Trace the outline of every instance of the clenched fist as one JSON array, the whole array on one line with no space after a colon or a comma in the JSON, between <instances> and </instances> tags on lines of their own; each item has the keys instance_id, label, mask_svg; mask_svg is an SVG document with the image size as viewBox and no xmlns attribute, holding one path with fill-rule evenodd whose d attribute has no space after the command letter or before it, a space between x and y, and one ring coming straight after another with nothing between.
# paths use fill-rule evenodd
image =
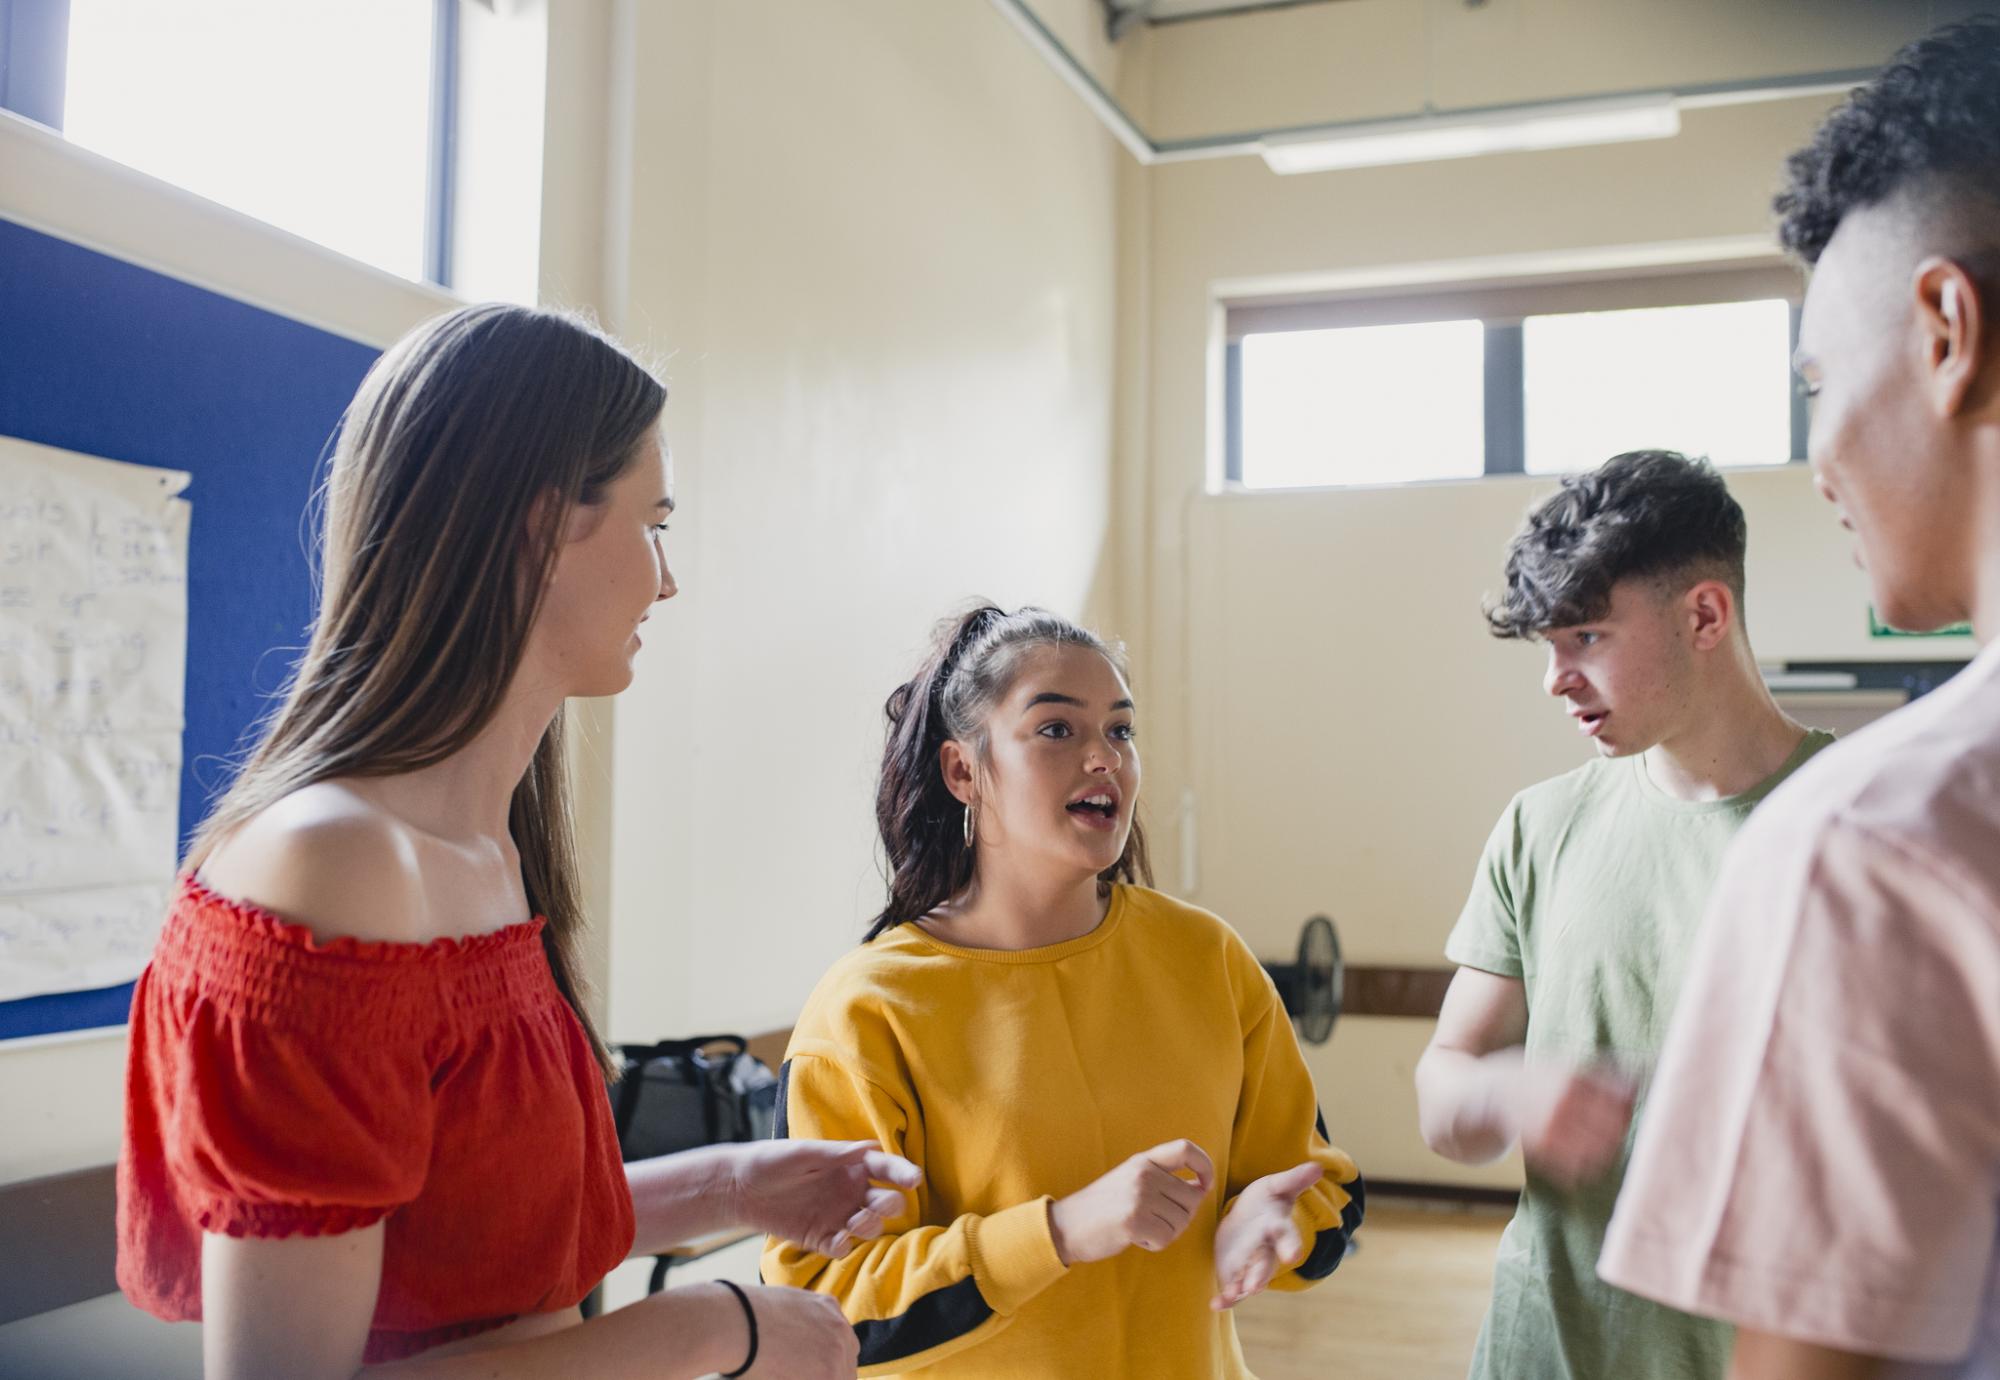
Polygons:
<instances>
[{"instance_id":1,"label":"clenched fist","mask_svg":"<svg viewBox=\"0 0 2000 1380\"><path fill-rule=\"evenodd\" d=\"M1213 1184L1213 1163L1200 1147L1184 1139L1161 1144L1135 1155L1080 1190L1053 1204L1051 1220L1056 1249L1066 1265L1111 1258L1132 1246L1159 1252L1179 1237Z\"/></svg>"}]
</instances>

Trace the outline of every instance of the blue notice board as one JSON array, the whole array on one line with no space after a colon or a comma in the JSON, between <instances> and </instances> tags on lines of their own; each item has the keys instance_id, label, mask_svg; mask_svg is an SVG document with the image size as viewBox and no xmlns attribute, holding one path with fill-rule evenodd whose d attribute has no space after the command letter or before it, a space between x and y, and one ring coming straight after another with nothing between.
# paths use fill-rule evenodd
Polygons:
<instances>
[{"instance_id":1,"label":"blue notice board","mask_svg":"<svg viewBox=\"0 0 2000 1380\"><path fill-rule=\"evenodd\" d=\"M280 687L309 624L311 596L303 515L320 457L360 380L379 353L375 348L0 218L0 434L91 455L191 472L187 673L179 812L183 847L227 776L226 765ZM132 984L0 1003L0 1040L125 1023Z\"/></svg>"}]
</instances>

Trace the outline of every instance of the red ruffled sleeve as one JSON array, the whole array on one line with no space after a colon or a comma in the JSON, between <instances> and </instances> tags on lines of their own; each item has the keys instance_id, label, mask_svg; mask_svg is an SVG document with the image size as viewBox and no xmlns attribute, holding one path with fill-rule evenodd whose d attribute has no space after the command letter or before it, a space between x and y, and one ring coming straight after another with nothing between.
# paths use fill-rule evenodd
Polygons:
<instances>
[{"instance_id":1,"label":"red ruffled sleeve","mask_svg":"<svg viewBox=\"0 0 2000 1380\"><path fill-rule=\"evenodd\" d=\"M163 1090L161 1135L164 1166L182 1205L201 1230L236 1236L322 1235L363 1228L417 1197L424 1184L433 1120L429 1066L419 1033L405 1024L324 1034L278 1028L208 999L196 998L152 1024L172 1031L156 1054L156 1085Z\"/></svg>"},{"instance_id":2,"label":"red ruffled sleeve","mask_svg":"<svg viewBox=\"0 0 2000 1380\"><path fill-rule=\"evenodd\" d=\"M336 1234L391 1220L369 1359L397 1355L528 1312L570 1306L630 1248L632 1215L605 1094L587 1038L552 981L536 920L482 935L423 944L317 941L309 931L185 881L133 998L127 1071L125 1137L119 1165L119 1285L135 1304L170 1320L199 1318L201 1234L264 1237Z\"/></svg>"}]
</instances>

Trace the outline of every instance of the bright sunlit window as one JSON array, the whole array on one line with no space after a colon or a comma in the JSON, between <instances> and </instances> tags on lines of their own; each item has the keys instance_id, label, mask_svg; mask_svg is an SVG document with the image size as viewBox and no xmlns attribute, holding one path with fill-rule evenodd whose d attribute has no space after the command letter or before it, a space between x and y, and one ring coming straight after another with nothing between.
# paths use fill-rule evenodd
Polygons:
<instances>
[{"instance_id":1,"label":"bright sunlit window","mask_svg":"<svg viewBox=\"0 0 2000 1380\"><path fill-rule=\"evenodd\" d=\"M70 0L64 133L80 145L365 262L413 279L424 277L434 6L416 0Z\"/></svg>"},{"instance_id":2,"label":"bright sunlit window","mask_svg":"<svg viewBox=\"0 0 2000 1380\"><path fill-rule=\"evenodd\" d=\"M1626 450L1669 449L1707 458L1722 467L1775 465L1802 460L1808 420L1789 365L1798 313L1788 297L1797 275L1773 262L1670 275L1476 283L1402 295L1236 302L1225 307L1224 482L1246 490L1353 486L1585 471Z\"/></svg>"},{"instance_id":3,"label":"bright sunlit window","mask_svg":"<svg viewBox=\"0 0 2000 1380\"><path fill-rule=\"evenodd\" d=\"M1791 455L1790 308L1783 300L1757 301L1528 317L1523 324L1526 471L1541 474L1587 470L1617 452L1641 447L1671 449L1708 457L1720 466L1781 464Z\"/></svg>"},{"instance_id":4,"label":"bright sunlit window","mask_svg":"<svg viewBox=\"0 0 2000 1380\"><path fill-rule=\"evenodd\" d=\"M1483 469L1483 328L1479 321L1444 322L1261 333L1244 336L1241 347L1241 483L1248 488L1383 484L1479 476Z\"/></svg>"}]
</instances>

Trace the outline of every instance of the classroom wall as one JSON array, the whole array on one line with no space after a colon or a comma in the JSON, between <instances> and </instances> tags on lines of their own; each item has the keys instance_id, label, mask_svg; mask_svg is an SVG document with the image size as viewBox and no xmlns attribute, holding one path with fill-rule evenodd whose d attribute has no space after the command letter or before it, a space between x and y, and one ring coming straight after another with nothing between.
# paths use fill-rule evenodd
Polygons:
<instances>
[{"instance_id":1,"label":"classroom wall","mask_svg":"<svg viewBox=\"0 0 2000 1380\"><path fill-rule=\"evenodd\" d=\"M617 44L636 71L627 160L631 261L623 329L661 354L674 396L667 419L680 509L666 544L683 592L647 625L637 684L613 704L611 1031L621 1039L789 1025L822 970L853 943L881 897L870 802L886 697L923 651L932 622L972 595L1090 615L1109 611L1116 150L1108 137L988 4L863 0L837 6L675 0L621 7Z\"/></svg>"},{"instance_id":2,"label":"classroom wall","mask_svg":"<svg viewBox=\"0 0 2000 1380\"><path fill-rule=\"evenodd\" d=\"M1163 877L1231 920L1261 954L1288 956L1307 914L1335 915L1350 963L1437 963L1488 828L1513 791L1583 760L1581 748L1540 692L1537 653L1488 639L1477 614L1509 536L1545 483L1511 480L1294 494L1211 496L1220 296L1370 272L1388 278L1533 254L1551 266L1634 245L1670 252L1769 242L1769 202L1784 154L1804 140L1831 102L1824 96L1686 113L1682 135L1668 141L1280 178L1255 158L1163 165L1120 181L1121 317L1141 347L1120 355L1119 625L1140 649L1148 786ZM1157 135L1211 133L1264 119L1360 118L1410 112L1428 95L1440 108L1879 62L1930 18L1927 6L1690 3L1668 7L1586 0L1496 0L1485 6L1352 0L1153 29L1127 59L1121 90ZM1825 508L1799 468L1732 476L1752 522L1749 617L1759 651L1777 657L1963 655L1966 644L1866 642L1864 587ZM1418 1138L1411 1078L1429 1022L1351 1017L1310 1057L1336 1138L1378 1177L1506 1185L1519 1181L1515 1163L1468 1171L1429 1154Z\"/></svg>"},{"instance_id":3,"label":"classroom wall","mask_svg":"<svg viewBox=\"0 0 2000 1380\"><path fill-rule=\"evenodd\" d=\"M383 347L419 322L460 302L457 295L372 268L75 147L40 127L0 111L0 215L365 343ZM540 145L531 152L551 184L541 206L537 257L544 301L594 311L604 297L604 72L608 59L610 0L575 0L549 12L542 0L517 0L507 8L506 57L512 68L544 48L551 74ZM115 1158L122 1126L123 1033L115 1031L0 1044L0 1105L8 1108L8 1135L0 1139L0 1183L104 1163ZM585 862L586 896L602 898L609 853L600 843L609 782L580 773L577 798ZM481 237L461 221L461 243L477 249ZM586 733L595 707L584 703L575 717ZM601 981L604 962L602 935L593 966Z\"/></svg>"},{"instance_id":4,"label":"classroom wall","mask_svg":"<svg viewBox=\"0 0 2000 1380\"><path fill-rule=\"evenodd\" d=\"M1280 179L1252 159L1138 169L986 3L862 0L839 7L763 0L579 0L548 10L540 276L544 299L593 308L664 365L681 512L668 543L685 592L650 624L637 686L620 700L579 705L580 834L601 943L592 962L617 1037L782 1026L880 897L869 804L884 695L919 655L930 620L973 593L1079 613L1132 641L1146 717L1148 799L1163 884L1222 912L1266 955L1285 955L1306 912L1336 914L1352 961L1417 963L1435 957L1490 819L1517 786L1581 759L1539 692L1534 653L1486 641L1474 612L1535 481L1293 496L1207 496L1212 307L1220 286L1421 263L1759 237L1778 163L1828 106L1823 98L1692 113L1673 142ZM1356 0L1153 30L1104 47L1090 0L1050 0L1057 25L1158 136L1214 131L1272 117L1337 118L1561 94L1677 79L1868 62L1952 6L1838 6L1674 6L1711 39L1679 43L1639 1L1497 0L1476 11L1431 0ZM452 299L359 266L78 151L0 114L0 213L378 345ZM1802 472L1738 475L1753 534L1750 618L1761 650L1782 657L1861 655L1858 579ZM0 1049L0 1182L104 1161L116 1154L121 1037ZM1381 1177L1465 1178L1417 1146L1408 1083L1424 1024L1353 1019L1312 1059L1337 1136Z\"/></svg>"},{"instance_id":5,"label":"classroom wall","mask_svg":"<svg viewBox=\"0 0 2000 1380\"><path fill-rule=\"evenodd\" d=\"M876 892L869 804L881 700L922 648L932 620L971 594L1102 617L1112 604L1108 563L1114 247L1111 143L989 7L904 1L851 7L604 3L511 12L546 28L548 73L540 272L543 300L593 309L664 366L682 512L670 544L685 593L651 628L638 687L623 701L578 704L579 832L592 908L605 918L593 964L620 1033L641 1037L716 1025L753 1030L788 1023L815 977L849 943ZM455 300L348 261L0 116L0 213L376 345ZM19 1112L0 1151L0 1180L107 1162L117 1151L123 1037L111 1035L0 1049L0 1102Z\"/></svg>"}]
</instances>

